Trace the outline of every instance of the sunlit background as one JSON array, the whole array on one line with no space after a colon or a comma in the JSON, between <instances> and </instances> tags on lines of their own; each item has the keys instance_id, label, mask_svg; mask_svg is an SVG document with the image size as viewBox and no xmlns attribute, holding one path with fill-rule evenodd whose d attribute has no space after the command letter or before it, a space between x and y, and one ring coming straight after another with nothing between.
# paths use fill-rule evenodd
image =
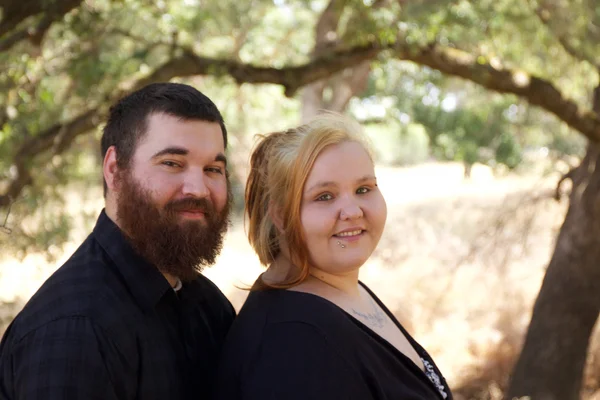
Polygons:
<instances>
[{"instance_id":1,"label":"sunlit background","mask_svg":"<svg viewBox=\"0 0 600 400\"><path fill-rule=\"evenodd\" d=\"M597 88L600 62L600 8L585 0L386 1L382 0L263 0L233 1L64 0L52 13L38 0L25 10L14 0L0 7L0 333L49 275L67 259L90 232L103 205L99 140L109 105L130 90L150 82L169 80L191 84L213 99L223 113L229 132L229 150L236 203L234 220L218 263L205 271L239 310L256 276L263 270L247 242L242 219L244 181L255 134L291 128L323 109L346 113L361 122L376 152L378 182L388 204L388 221L380 245L361 273L361 279L370 286L436 360L459 399L501 399L531 320L532 310L569 205L570 181L558 182L591 151L587 141L600 139L600 93ZM590 347L580 346L588 355L582 386L583 399L600 399L599 334L593 333ZM594 182L595 163L589 163L584 182ZM550 378L531 372L541 382Z\"/></svg>"}]
</instances>

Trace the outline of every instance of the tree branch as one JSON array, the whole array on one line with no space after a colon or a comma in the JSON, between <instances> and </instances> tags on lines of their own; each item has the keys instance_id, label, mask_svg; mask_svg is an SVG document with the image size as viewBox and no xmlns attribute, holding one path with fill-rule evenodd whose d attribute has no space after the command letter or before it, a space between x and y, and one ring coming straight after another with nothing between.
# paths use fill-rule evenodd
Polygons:
<instances>
[{"instance_id":1,"label":"tree branch","mask_svg":"<svg viewBox=\"0 0 600 400\"><path fill-rule=\"evenodd\" d=\"M39 46L44 35L51 25L53 21L49 16L44 16L35 27L25 27L9 35L0 41L0 52L6 51L22 40L28 39L37 46Z\"/></svg>"},{"instance_id":2,"label":"tree branch","mask_svg":"<svg viewBox=\"0 0 600 400\"><path fill-rule=\"evenodd\" d=\"M517 95L532 104L538 106L555 115L571 127L580 132L593 142L600 143L600 116L590 110L581 109L574 101L564 98L563 94L550 81L531 75L524 71L501 68L495 68L488 62L481 58L454 48L444 48L434 43L426 47L418 49L400 41L395 50L395 54L397 58L414 62L437 70L445 74L462 78L478 84L487 89L501 93L507 93Z\"/></svg>"},{"instance_id":3,"label":"tree branch","mask_svg":"<svg viewBox=\"0 0 600 400\"><path fill-rule=\"evenodd\" d=\"M569 179L573 179L574 175L577 171L577 167L572 167L568 172L561 176L561 177L557 183L556 186L553 198L557 201L561 200L563 194L561 189L564 182Z\"/></svg>"},{"instance_id":4,"label":"tree branch","mask_svg":"<svg viewBox=\"0 0 600 400\"><path fill-rule=\"evenodd\" d=\"M168 80L176 76L181 77L198 75L231 76L238 84L245 83L250 83L254 84L265 83L280 85L284 87L286 96L292 97L298 89L310 83L329 76L348 67L358 64L363 61L373 59L383 48L378 44L374 42L347 50L331 52L303 65L283 68L260 67L249 64L245 64L227 59L216 59L199 56L188 51L164 64L160 67L149 77L139 82L151 82Z\"/></svg>"},{"instance_id":5,"label":"tree branch","mask_svg":"<svg viewBox=\"0 0 600 400\"><path fill-rule=\"evenodd\" d=\"M80 5L83 0L63 0L57 1L35 0L5 0L2 5L2 13L4 17L0 22L0 38L8 34L29 17L43 13L43 18L36 28L32 32L29 27L24 27L1 41L2 47L2 51L8 49L22 39L29 38L39 44L52 23L61 19L70 11Z\"/></svg>"}]
</instances>

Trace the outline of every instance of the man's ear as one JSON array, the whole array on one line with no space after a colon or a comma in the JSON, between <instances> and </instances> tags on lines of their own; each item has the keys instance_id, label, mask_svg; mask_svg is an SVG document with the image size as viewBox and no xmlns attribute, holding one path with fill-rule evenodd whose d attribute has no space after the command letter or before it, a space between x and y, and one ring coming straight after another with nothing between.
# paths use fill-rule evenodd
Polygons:
<instances>
[{"instance_id":1,"label":"man's ear","mask_svg":"<svg viewBox=\"0 0 600 400\"><path fill-rule=\"evenodd\" d=\"M269 204L268 213L275 226L277 230L280 234L284 232L284 227L282 215L280 208L278 207L271 201Z\"/></svg>"},{"instance_id":2,"label":"man's ear","mask_svg":"<svg viewBox=\"0 0 600 400\"><path fill-rule=\"evenodd\" d=\"M114 192L118 190L118 182L117 175L118 171L116 147L110 146L107 151L103 163L103 175L107 185L108 189Z\"/></svg>"}]
</instances>

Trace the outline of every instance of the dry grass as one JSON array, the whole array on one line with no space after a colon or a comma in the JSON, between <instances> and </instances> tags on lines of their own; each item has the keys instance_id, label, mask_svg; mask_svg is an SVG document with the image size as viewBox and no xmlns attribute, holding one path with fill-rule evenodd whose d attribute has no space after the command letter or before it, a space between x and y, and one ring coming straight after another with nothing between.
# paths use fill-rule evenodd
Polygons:
<instances>
[{"instance_id":1,"label":"dry grass","mask_svg":"<svg viewBox=\"0 0 600 400\"><path fill-rule=\"evenodd\" d=\"M533 303L551 253L555 236L567 207L548 198L557 180L556 176L547 178L515 176L496 178L484 167L474 167L472 181L466 182L462 179L462 167L457 164L427 164L409 168L378 168L379 183L388 203L388 221L382 241L375 254L361 272L361 277L381 298L434 357L455 391L457 399L500 399L510 370L518 355ZM248 292L236 288L250 285L262 270L246 240L242 225L238 222L228 234L224 250L216 265L205 272L224 292L238 310ZM0 266L0 300L12 301L29 297L57 265L45 265L41 257L31 254L24 264L8 261ZM594 389L600 387L600 366L599 351L594 350L590 359L586 396L593 396ZM85 234L83 229L67 249L62 261L73 251ZM9 309L4 305L3 314L12 314L20 305ZM600 350L600 340L595 340L592 348Z\"/></svg>"}]
</instances>

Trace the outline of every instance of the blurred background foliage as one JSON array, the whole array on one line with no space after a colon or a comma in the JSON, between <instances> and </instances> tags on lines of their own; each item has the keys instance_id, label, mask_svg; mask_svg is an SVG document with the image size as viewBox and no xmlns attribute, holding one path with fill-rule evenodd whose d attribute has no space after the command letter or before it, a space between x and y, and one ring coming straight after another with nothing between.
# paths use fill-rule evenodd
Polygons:
<instances>
[{"instance_id":1,"label":"blurred background foliage","mask_svg":"<svg viewBox=\"0 0 600 400\"><path fill-rule=\"evenodd\" d=\"M90 230L97 211L73 208L73 195L83 202L99 198L101 185L99 139L108 107L123 95L150 82L171 80L192 84L213 99L223 114L230 133L230 149L238 212L243 205L241 199L248 151L253 145L252 135L288 128L325 109L348 113L363 123L383 166L406 166L432 161L461 161L467 180L475 163L489 165L497 175L525 172L541 166L541 174L572 169L600 137L600 93L597 85L600 62L600 4L592 0L220 0L3 0L0 4L0 222L8 216L0 236L1 255L21 257L43 251L49 261L56 259L76 228Z\"/></svg>"}]
</instances>

